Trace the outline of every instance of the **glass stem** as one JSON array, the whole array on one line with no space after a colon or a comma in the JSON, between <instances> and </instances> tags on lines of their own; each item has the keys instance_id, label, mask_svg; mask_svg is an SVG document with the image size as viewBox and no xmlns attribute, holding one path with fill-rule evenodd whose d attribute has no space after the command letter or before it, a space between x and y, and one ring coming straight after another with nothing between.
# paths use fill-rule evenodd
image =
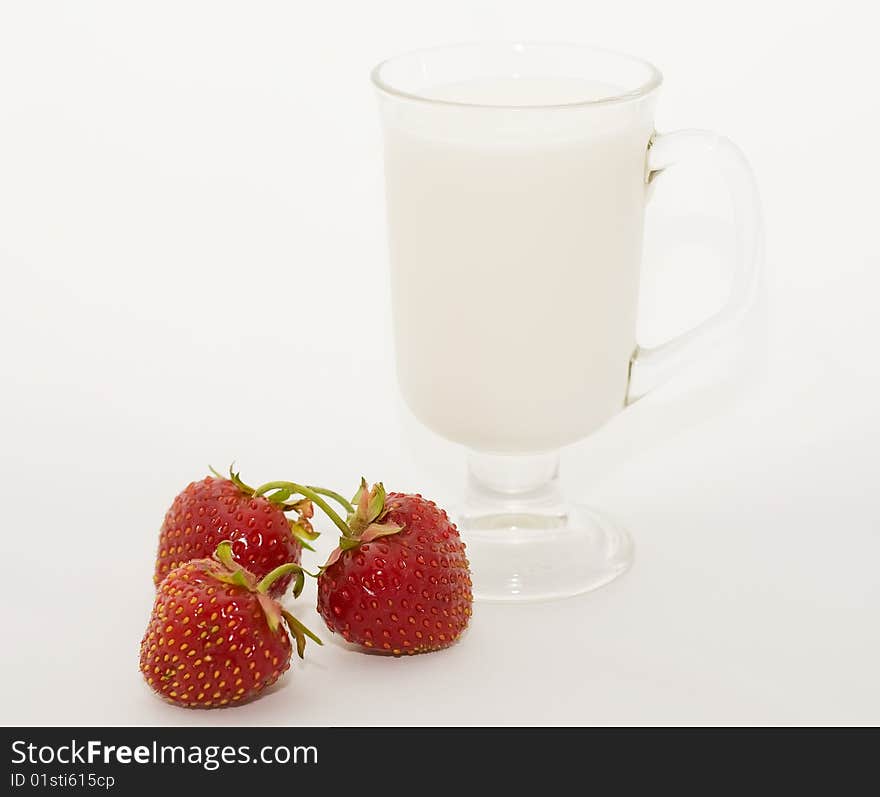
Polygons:
<instances>
[{"instance_id":1,"label":"glass stem","mask_svg":"<svg viewBox=\"0 0 880 797\"><path fill-rule=\"evenodd\" d=\"M564 516L558 478L559 464L559 452L528 455L498 455L471 451L468 455L468 481L463 516L465 525L480 525L481 518L494 527L506 516L542 515L545 523L547 516Z\"/></svg>"}]
</instances>

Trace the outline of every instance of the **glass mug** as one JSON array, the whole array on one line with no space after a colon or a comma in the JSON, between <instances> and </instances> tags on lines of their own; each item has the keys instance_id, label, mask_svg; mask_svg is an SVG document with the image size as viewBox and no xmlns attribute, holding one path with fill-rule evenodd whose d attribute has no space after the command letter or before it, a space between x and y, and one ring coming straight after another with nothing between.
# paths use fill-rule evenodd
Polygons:
<instances>
[{"instance_id":1,"label":"glass mug","mask_svg":"<svg viewBox=\"0 0 880 797\"><path fill-rule=\"evenodd\" d=\"M398 379L405 401L417 418L436 433L469 449L469 484L458 521L471 558L476 597L491 600L538 600L577 594L607 583L630 567L634 549L626 531L594 509L566 504L558 491L558 448L584 438L668 376L700 345L718 335L747 308L755 281L761 246L761 219L753 177L740 151L727 140L701 130L656 134L652 117L662 74L645 61L587 46L552 44L478 44L441 47L405 55L380 63L373 71L383 125L393 317ZM728 185L738 229L736 267L730 296L722 309L697 327L653 349L639 346L635 335L645 207L656 175L679 161L710 154Z\"/></svg>"}]
</instances>

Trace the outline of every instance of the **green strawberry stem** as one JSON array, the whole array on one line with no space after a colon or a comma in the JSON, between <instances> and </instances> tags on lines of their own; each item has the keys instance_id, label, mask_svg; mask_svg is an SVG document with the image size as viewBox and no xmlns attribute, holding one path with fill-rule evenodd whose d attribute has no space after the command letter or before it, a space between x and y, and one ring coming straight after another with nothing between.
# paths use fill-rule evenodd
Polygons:
<instances>
[{"instance_id":1,"label":"green strawberry stem","mask_svg":"<svg viewBox=\"0 0 880 797\"><path fill-rule=\"evenodd\" d=\"M231 571L241 569L239 564L234 559L232 555L232 545L231 541L225 540L218 544L215 553L215 557L226 567Z\"/></svg>"},{"instance_id":2,"label":"green strawberry stem","mask_svg":"<svg viewBox=\"0 0 880 797\"><path fill-rule=\"evenodd\" d=\"M219 543L215 552L215 558L229 571L234 583L265 594L277 580L291 574L296 573L293 590L294 597L300 597L304 584L305 573L312 577L317 577L295 563L285 563L272 570L255 585L253 575L249 573L238 563L233 558L231 541L226 540Z\"/></svg>"},{"instance_id":3,"label":"green strawberry stem","mask_svg":"<svg viewBox=\"0 0 880 797\"><path fill-rule=\"evenodd\" d=\"M351 530L347 524L322 497L322 493L328 493L332 491L319 491L312 488L291 482L279 481L266 483L252 492L256 498L274 490L282 490L300 494L309 499L320 508L346 537L351 536Z\"/></svg>"},{"instance_id":4,"label":"green strawberry stem","mask_svg":"<svg viewBox=\"0 0 880 797\"><path fill-rule=\"evenodd\" d=\"M278 630L282 616L285 620L289 630L295 639L298 656L303 657L307 637L322 646L322 641L308 628L267 594L274 581L296 572L295 584L293 590L294 597L299 597L303 587L305 573L316 578L315 574L309 573L296 563L287 563L275 568L257 583L251 573L239 565L232 557L232 541L224 540L218 544L214 554L215 559L227 569L228 574L215 572L214 576L224 582L234 584L255 593L270 628L274 633Z\"/></svg>"},{"instance_id":5,"label":"green strawberry stem","mask_svg":"<svg viewBox=\"0 0 880 797\"><path fill-rule=\"evenodd\" d=\"M300 596L304 585L304 575L306 571L296 563L286 563L277 567L268 573L256 586L257 591L265 594L275 581L292 573L297 573L292 591L295 598Z\"/></svg>"},{"instance_id":6,"label":"green strawberry stem","mask_svg":"<svg viewBox=\"0 0 880 797\"><path fill-rule=\"evenodd\" d=\"M308 486L308 489L317 494L331 498L341 505L347 512L353 511L353 507L351 503L341 495L338 493L329 489L315 486Z\"/></svg>"},{"instance_id":7,"label":"green strawberry stem","mask_svg":"<svg viewBox=\"0 0 880 797\"><path fill-rule=\"evenodd\" d=\"M231 480L246 494L257 496L263 495L266 490L280 489L288 489L291 493L298 493L306 497L312 497L302 491L306 489L313 493L328 497L340 504L348 512L352 512L354 508L348 500L338 493L326 488L315 486L309 486L304 488L289 482L271 482L256 490L242 481L239 473L234 470L235 462L230 467L229 477L223 476L210 465L209 470L218 478ZM272 485L282 484L283 488L272 486Z\"/></svg>"}]
</instances>

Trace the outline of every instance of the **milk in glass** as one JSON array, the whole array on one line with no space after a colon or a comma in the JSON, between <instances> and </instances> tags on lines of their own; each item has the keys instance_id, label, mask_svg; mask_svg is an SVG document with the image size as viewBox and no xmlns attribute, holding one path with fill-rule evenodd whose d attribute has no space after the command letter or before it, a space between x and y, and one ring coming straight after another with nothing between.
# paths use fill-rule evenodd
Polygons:
<instances>
[{"instance_id":1,"label":"milk in glass","mask_svg":"<svg viewBox=\"0 0 880 797\"><path fill-rule=\"evenodd\" d=\"M383 110L390 257L398 375L403 395L415 414L437 433L477 450L522 453L551 450L587 435L623 408L634 345L645 198L645 156L652 132L648 102L589 102L619 95L618 88L574 78L483 78L425 89L418 94L440 102L404 102L389 98Z\"/></svg>"}]
</instances>

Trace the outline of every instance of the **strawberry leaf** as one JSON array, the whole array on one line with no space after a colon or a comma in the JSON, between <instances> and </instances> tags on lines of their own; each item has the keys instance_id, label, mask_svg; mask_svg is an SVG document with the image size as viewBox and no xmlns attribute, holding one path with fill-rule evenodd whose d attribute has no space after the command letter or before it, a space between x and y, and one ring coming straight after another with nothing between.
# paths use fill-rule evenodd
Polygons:
<instances>
[{"instance_id":1,"label":"strawberry leaf","mask_svg":"<svg viewBox=\"0 0 880 797\"><path fill-rule=\"evenodd\" d=\"M266 617L269 626L272 632L277 631L282 617L282 609L279 603L262 592L257 592L257 598L262 609Z\"/></svg>"},{"instance_id":2,"label":"strawberry leaf","mask_svg":"<svg viewBox=\"0 0 880 797\"><path fill-rule=\"evenodd\" d=\"M277 506L283 506L287 500L291 497L292 491L286 488L282 488L269 495L264 496L272 503Z\"/></svg>"},{"instance_id":3,"label":"strawberry leaf","mask_svg":"<svg viewBox=\"0 0 880 797\"><path fill-rule=\"evenodd\" d=\"M351 501L352 504L356 507L358 506L361 500L362 495L368 491L366 479L362 476L361 482L358 488Z\"/></svg>"},{"instance_id":4,"label":"strawberry leaf","mask_svg":"<svg viewBox=\"0 0 880 797\"><path fill-rule=\"evenodd\" d=\"M374 485L370 493L367 519L370 524L383 513L385 506L386 490L381 482Z\"/></svg>"},{"instance_id":5,"label":"strawberry leaf","mask_svg":"<svg viewBox=\"0 0 880 797\"><path fill-rule=\"evenodd\" d=\"M246 484L241 480L239 472L235 470L235 464L234 462L230 465L229 472L229 479L244 493L248 495L253 495L254 491L253 488Z\"/></svg>"},{"instance_id":6,"label":"strawberry leaf","mask_svg":"<svg viewBox=\"0 0 880 797\"><path fill-rule=\"evenodd\" d=\"M221 582L251 590L255 587L252 579L248 579L244 570L240 569L231 573L218 571L213 574L215 578Z\"/></svg>"},{"instance_id":7,"label":"strawberry leaf","mask_svg":"<svg viewBox=\"0 0 880 797\"><path fill-rule=\"evenodd\" d=\"M281 609L281 613L295 639L297 652L300 658L303 658L306 642L306 637L310 638L319 645L323 645L323 642L309 629L288 611Z\"/></svg>"},{"instance_id":8,"label":"strawberry leaf","mask_svg":"<svg viewBox=\"0 0 880 797\"><path fill-rule=\"evenodd\" d=\"M308 519L312 518L314 514L314 506L312 501L306 498L300 500L289 507L295 511L303 518Z\"/></svg>"},{"instance_id":9,"label":"strawberry leaf","mask_svg":"<svg viewBox=\"0 0 880 797\"><path fill-rule=\"evenodd\" d=\"M371 523L360 536L360 542L363 543L369 542L378 538L391 535L396 534L403 530L403 527L392 523L381 524Z\"/></svg>"},{"instance_id":10,"label":"strawberry leaf","mask_svg":"<svg viewBox=\"0 0 880 797\"><path fill-rule=\"evenodd\" d=\"M303 519L297 520L290 519L289 522L291 533L300 540L315 541L321 534L315 530L308 521Z\"/></svg>"},{"instance_id":11,"label":"strawberry leaf","mask_svg":"<svg viewBox=\"0 0 880 797\"><path fill-rule=\"evenodd\" d=\"M340 545L331 552L331 553L326 562L322 567L322 571L330 567L338 561L344 551Z\"/></svg>"}]
</instances>

